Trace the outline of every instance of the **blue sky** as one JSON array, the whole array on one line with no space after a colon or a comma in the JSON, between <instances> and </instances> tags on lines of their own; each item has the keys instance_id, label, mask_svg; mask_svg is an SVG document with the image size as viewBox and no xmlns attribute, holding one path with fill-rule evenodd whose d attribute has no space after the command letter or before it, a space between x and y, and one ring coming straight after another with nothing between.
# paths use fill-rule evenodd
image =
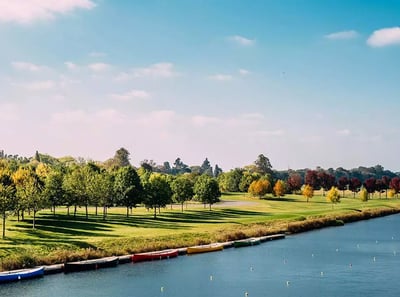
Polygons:
<instances>
[{"instance_id":1,"label":"blue sky","mask_svg":"<svg viewBox=\"0 0 400 297\"><path fill-rule=\"evenodd\" d=\"M104 161L121 146L131 151L132 163L137 166L142 159L152 159L158 163L173 161L179 156L186 164L199 165L207 157L225 170L250 164L261 153L269 157L275 169L373 166L378 164L398 172L399 125L400 31L400 1L344 1L294 0L290 1L180 0L113 1L109 0L0 0L0 116L1 148L8 153L32 156L36 150L58 157L68 155Z\"/></svg>"}]
</instances>

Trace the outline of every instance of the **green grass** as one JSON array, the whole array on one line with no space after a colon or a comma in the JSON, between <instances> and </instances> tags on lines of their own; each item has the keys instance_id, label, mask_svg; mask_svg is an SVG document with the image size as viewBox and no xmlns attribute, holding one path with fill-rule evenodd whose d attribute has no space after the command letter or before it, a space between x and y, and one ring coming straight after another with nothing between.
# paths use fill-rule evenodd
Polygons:
<instances>
[{"instance_id":1,"label":"green grass","mask_svg":"<svg viewBox=\"0 0 400 297\"><path fill-rule=\"evenodd\" d=\"M299 224L309 225L309 219L317 219L327 216L335 218L344 214L352 214L371 209L379 209L400 208L400 200L394 199L389 200L376 198L365 203L353 198L350 194L333 207L321 195L313 197L308 204L303 197L298 195L288 195L282 198L268 197L264 199L253 198L239 193L229 193L222 196L223 203L214 205L212 211L196 203L189 203L182 213L180 205L169 206L157 214L157 219L153 219L153 211L140 207L135 209L130 217L126 218L126 210L122 208L109 208L108 218L104 221L101 214L94 216L94 209L90 209L89 220L85 219L83 208L79 210L77 217L68 216L65 208L57 209L55 218L50 211L43 210L39 213L36 223L36 229L32 230L32 218L26 214L24 222L18 222L14 216L7 220L6 240L0 240L0 270L39 264L45 264L110 255L118 255L164 248L181 247L214 241L230 240L252 236L257 236L287 231L291 224L293 230L302 230Z\"/></svg>"}]
</instances>

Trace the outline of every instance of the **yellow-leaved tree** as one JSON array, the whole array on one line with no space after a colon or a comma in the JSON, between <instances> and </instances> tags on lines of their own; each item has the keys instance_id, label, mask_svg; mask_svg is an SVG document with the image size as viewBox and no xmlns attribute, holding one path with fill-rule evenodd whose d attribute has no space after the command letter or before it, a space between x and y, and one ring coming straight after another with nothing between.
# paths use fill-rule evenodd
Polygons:
<instances>
[{"instance_id":1,"label":"yellow-leaved tree","mask_svg":"<svg viewBox=\"0 0 400 297\"><path fill-rule=\"evenodd\" d=\"M366 202L368 201L368 192L364 187L362 188L361 189L359 193L359 196L361 201Z\"/></svg>"},{"instance_id":2,"label":"yellow-leaved tree","mask_svg":"<svg viewBox=\"0 0 400 297\"><path fill-rule=\"evenodd\" d=\"M275 184L273 189L275 196L280 197L284 196L286 191L286 186L283 180L278 180Z\"/></svg>"},{"instance_id":3,"label":"yellow-leaved tree","mask_svg":"<svg viewBox=\"0 0 400 297\"><path fill-rule=\"evenodd\" d=\"M253 181L250 185L247 192L254 196L258 196L260 198L270 191L271 186L270 182L266 179L260 179L256 181Z\"/></svg>"},{"instance_id":4,"label":"yellow-leaved tree","mask_svg":"<svg viewBox=\"0 0 400 297\"><path fill-rule=\"evenodd\" d=\"M340 203L340 197L338 189L335 187L331 187L331 188L328 192L326 197L327 201L332 203L332 209L334 206L334 204L339 203Z\"/></svg>"},{"instance_id":5,"label":"yellow-leaved tree","mask_svg":"<svg viewBox=\"0 0 400 297\"><path fill-rule=\"evenodd\" d=\"M309 202L309 199L313 197L314 193L313 187L310 185L306 184L303 188L302 192L303 196L307 199L307 202Z\"/></svg>"}]
</instances>

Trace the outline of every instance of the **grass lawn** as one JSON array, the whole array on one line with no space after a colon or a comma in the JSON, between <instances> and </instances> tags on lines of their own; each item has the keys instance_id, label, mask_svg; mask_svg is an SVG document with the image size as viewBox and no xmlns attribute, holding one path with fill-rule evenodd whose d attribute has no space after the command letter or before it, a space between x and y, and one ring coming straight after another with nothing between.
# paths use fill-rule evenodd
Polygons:
<instances>
[{"instance_id":1,"label":"grass lawn","mask_svg":"<svg viewBox=\"0 0 400 297\"><path fill-rule=\"evenodd\" d=\"M235 239L251 236L284 232L290 222L315 218L327 215L333 216L345 213L359 212L366 209L387 208L400 208L400 199L379 199L377 195L374 199L364 202L354 199L350 193L346 194L347 198L342 198L340 203L333 206L321 195L316 195L307 203L304 197L297 195L289 195L279 198L256 199L240 193L227 193L222 196L221 202L213 205L212 210L198 203L189 203L181 213L181 205L168 206L154 219L152 210L148 211L142 207L134 209L132 214L128 219L124 208L109 208L108 218L104 221L100 212L96 217L94 208L90 209L89 220L85 219L83 208L79 209L77 217L68 216L65 208L57 209L55 218L49 210L39 211L35 230L32 229L32 218L26 214L24 222L17 222L16 217L10 217L6 224L6 239L0 241L0 269L9 269L14 267L53 263L115 254L119 255L142 251L185 246L202 243Z\"/></svg>"}]
</instances>

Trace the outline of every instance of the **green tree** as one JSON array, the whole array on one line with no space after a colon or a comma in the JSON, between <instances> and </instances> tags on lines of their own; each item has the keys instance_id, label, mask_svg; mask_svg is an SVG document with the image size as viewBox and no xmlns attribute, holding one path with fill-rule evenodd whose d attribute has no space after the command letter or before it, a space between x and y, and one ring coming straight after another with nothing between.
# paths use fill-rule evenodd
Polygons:
<instances>
[{"instance_id":1,"label":"green tree","mask_svg":"<svg viewBox=\"0 0 400 297\"><path fill-rule=\"evenodd\" d=\"M143 187L140 181L140 178L136 171L133 167L129 166L125 166L118 169L115 174L114 185L114 189L116 197L116 201L118 205L122 205L126 207L126 214L129 218L129 210L131 210L138 204L142 202L143 194Z\"/></svg>"},{"instance_id":2,"label":"green tree","mask_svg":"<svg viewBox=\"0 0 400 297\"><path fill-rule=\"evenodd\" d=\"M332 209L334 206L334 204L339 203L340 203L340 199L339 190L335 187L331 187L331 188L328 192L326 197L327 201L332 203Z\"/></svg>"},{"instance_id":3,"label":"green tree","mask_svg":"<svg viewBox=\"0 0 400 297\"><path fill-rule=\"evenodd\" d=\"M130 154L128 150L124 148L121 148L117 150L115 154L114 159L116 166L119 167L130 166L129 156Z\"/></svg>"},{"instance_id":4,"label":"green tree","mask_svg":"<svg viewBox=\"0 0 400 297\"><path fill-rule=\"evenodd\" d=\"M219 196L220 198L221 194L218 183L215 178L213 178L208 175L204 174L204 175L199 176L194 185L194 192L196 199L197 199L205 204L209 204L210 211L211 209L212 204L219 201Z\"/></svg>"},{"instance_id":5,"label":"green tree","mask_svg":"<svg viewBox=\"0 0 400 297\"><path fill-rule=\"evenodd\" d=\"M243 172L242 177L239 184L239 191L244 192L248 192L249 187L251 183L261 178L261 176L259 173L255 172L247 171L247 170Z\"/></svg>"},{"instance_id":6,"label":"green tree","mask_svg":"<svg viewBox=\"0 0 400 297\"><path fill-rule=\"evenodd\" d=\"M2 237L4 240L5 236L6 218L9 212L13 212L15 209L15 188L12 182L11 176L7 174L2 170L0 170L0 212L2 219Z\"/></svg>"},{"instance_id":7,"label":"green tree","mask_svg":"<svg viewBox=\"0 0 400 297\"><path fill-rule=\"evenodd\" d=\"M105 170L100 171L92 173L91 183L88 186L89 195L91 196L91 200L96 202L96 216L97 214L97 206L100 205L103 209L103 220L105 220L107 216L107 208L111 206L113 202L114 193L113 186L113 177L110 173Z\"/></svg>"},{"instance_id":8,"label":"green tree","mask_svg":"<svg viewBox=\"0 0 400 297\"><path fill-rule=\"evenodd\" d=\"M257 173L258 171L261 175L265 175L267 174L272 176L273 172L272 170L272 166L270 162L269 158L268 158L262 154L260 154L257 158L257 159L254 163L257 169Z\"/></svg>"},{"instance_id":9,"label":"green tree","mask_svg":"<svg viewBox=\"0 0 400 297\"><path fill-rule=\"evenodd\" d=\"M185 175L180 175L171 183L171 187L173 194L173 196L172 196L174 200L181 204L181 209L183 213L183 208L184 202L189 200L193 197L194 193L193 189L194 185L192 181L189 176Z\"/></svg>"},{"instance_id":10,"label":"green tree","mask_svg":"<svg viewBox=\"0 0 400 297\"><path fill-rule=\"evenodd\" d=\"M52 170L47 176L44 182L44 187L43 194L45 198L51 205L53 212L54 217L55 215L56 206L61 205L63 201L64 195L63 182L64 176L62 172L58 170Z\"/></svg>"},{"instance_id":11,"label":"green tree","mask_svg":"<svg viewBox=\"0 0 400 297\"><path fill-rule=\"evenodd\" d=\"M213 171L209 161L207 157L203 162L201 166L200 167L200 174L206 174L210 176L211 178L213 175Z\"/></svg>"},{"instance_id":12,"label":"green tree","mask_svg":"<svg viewBox=\"0 0 400 297\"><path fill-rule=\"evenodd\" d=\"M168 176L163 174L157 173L152 173L147 182L145 182L144 187L145 193L144 198L145 196L144 202L146 207L154 209L154 217L156 220L157 214L157 208L160 210L161 207L165 207L171 200L172 196L172 191L170 185L168 181Z\"/></svg>"}]
</instances>

